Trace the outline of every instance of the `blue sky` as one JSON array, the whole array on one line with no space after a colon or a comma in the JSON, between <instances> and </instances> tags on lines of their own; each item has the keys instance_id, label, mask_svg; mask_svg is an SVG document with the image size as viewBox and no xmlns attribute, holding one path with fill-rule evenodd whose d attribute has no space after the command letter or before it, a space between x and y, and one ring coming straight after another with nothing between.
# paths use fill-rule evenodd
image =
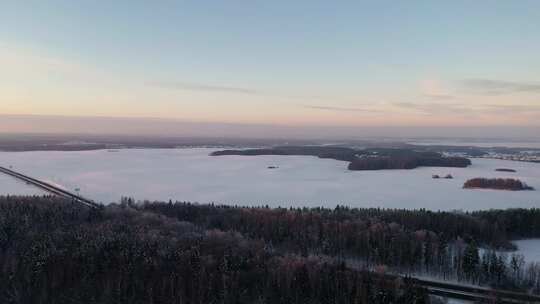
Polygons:
<instances>
[{"instance_id":1,"label":"blue sky","mask_svg":"<svg viewBox=\"0 0 540 304\"><path fill-rule=\"evenodd\" d=\"M540 108L540 1L303 1L0 1L0 62L4 67L0 73L0 114L137 117L152 117L207 122L255 123L295 125L378 126L390 124L407 126L500 125L538 125Z\"/></svg>"}]
</instances>

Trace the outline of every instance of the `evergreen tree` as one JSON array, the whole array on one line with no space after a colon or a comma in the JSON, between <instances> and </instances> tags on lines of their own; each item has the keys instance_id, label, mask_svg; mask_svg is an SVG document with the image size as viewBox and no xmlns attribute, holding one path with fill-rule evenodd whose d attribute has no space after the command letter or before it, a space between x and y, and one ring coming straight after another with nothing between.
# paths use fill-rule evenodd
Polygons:
<instances>
[{"instance_id":1,"label":"evergreen tree","mask_svg":"<svg viewBox=\"0 0 540 304\"><path fill-rule=\"evenodd\" d=\"M475 242L471 240L467 245L464 251L462 262L463 263L462 267L467 279L475 281L478 277L477 273L480 262L479 251L477 246Z\"/></svg>"}]
</instances>

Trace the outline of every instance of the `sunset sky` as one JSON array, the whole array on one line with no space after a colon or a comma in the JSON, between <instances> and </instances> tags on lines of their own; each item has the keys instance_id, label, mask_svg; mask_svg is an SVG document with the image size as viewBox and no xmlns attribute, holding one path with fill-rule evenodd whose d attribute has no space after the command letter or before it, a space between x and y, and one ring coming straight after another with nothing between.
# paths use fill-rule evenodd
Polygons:
<instances>
[{"instance_id":1,"label":"sunset sky","mask_svg":"<svg viewBox=\"0 0 540 304\"><path fill-rule=\"evenodd\" d=\"M0 1L0 116L11 117L10 124L0 124L0 132L40 130L44 125L38 124L22 127L13 117L30 116L150 118L200 123L222 123L300 126L370 127L393 126L415 127L494 126L540 127L540 1L476 1L464 0L442 1L91 1Z\"/></svg>"}]
</instances>

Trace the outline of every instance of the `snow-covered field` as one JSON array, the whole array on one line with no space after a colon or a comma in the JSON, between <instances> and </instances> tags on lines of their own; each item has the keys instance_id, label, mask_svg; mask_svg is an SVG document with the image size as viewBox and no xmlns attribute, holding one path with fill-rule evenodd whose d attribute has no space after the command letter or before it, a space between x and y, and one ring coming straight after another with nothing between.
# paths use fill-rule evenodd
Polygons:
<instances>
[{"instance_id":1,"label":"snow-covered field","mask_svg":"<svg viewBox=\"0 0 540 304\"><path fill-rule=\"evenodd\" d=\"M8 166L34 177L61 185L68 189L80 188L82 195L106 203L119 200L121 196L130 196L136 199L196 201L202 203L213 202L231 204L283 206L322 206L333 207L338 204L360 207L423 208L434 210L469 210L518 207L540 207L540 164L481 159L473 159L473 166L466 168L420 168L412 170L348 171L346 162L306 156L231 156L211 157L207 155L214 149L142 149L138 150L122 150L118 152L98 151L68 152L0 152L0 166ZM536 191L521 191L469 190L461 189L464 181L473 177L517 177L539 190ZM0 176L0 194L32 194L40 192L7 176ZM455 177L451 180L430 178L434 174L445 175L449 173ZM495 172L500 167L517 169L517 173ZM268 165L277 165L279 169L268 169Z\"/></svg>"}]
</instances>

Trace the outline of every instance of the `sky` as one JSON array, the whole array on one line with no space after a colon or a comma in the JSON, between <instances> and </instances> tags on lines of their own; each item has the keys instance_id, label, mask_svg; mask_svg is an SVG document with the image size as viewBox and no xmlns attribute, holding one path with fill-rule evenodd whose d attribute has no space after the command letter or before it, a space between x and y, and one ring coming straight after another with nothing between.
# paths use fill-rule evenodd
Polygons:
<instances>
[{"instance_id":1,"label":"sky","mask_svg":"<svg viewBox=\"0 0 540 304\"><path fill-rule=\"evenodd\" d=\"M103 118L117 118L117 125L126 122L144 127L157 120L197 124L227 124L309 128L450 128L504 126L532 129L540 128L540 2L535 0L447 1L306 1L121 1L10 1L0 0L0 121L0 132L54 130L51 121L93 120L98 127ZM73 124L65 123L65 131L81 131Z\"/></svg>"}]
</instances>

